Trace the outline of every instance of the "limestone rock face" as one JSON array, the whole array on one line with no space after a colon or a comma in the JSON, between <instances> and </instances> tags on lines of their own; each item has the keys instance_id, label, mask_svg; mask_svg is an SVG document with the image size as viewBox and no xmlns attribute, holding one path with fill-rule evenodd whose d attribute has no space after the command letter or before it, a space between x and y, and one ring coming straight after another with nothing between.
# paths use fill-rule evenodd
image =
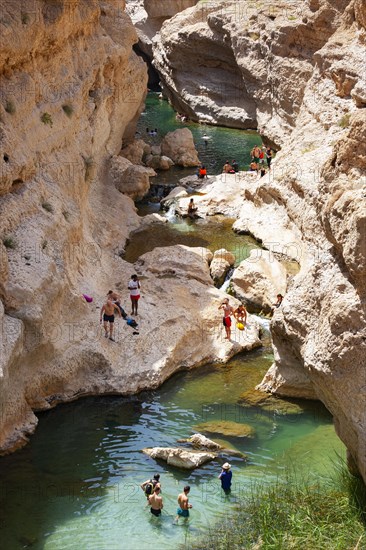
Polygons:
<instances>
[{"instance_id":1,"label":"limestone rock face","mask_svg":"<svg viewBox=\"0 0 366 550\"><path fill-rule=\"evenodd\" d=\"M185 167L197 166L200 164L197 152L195 148L191 131L187 128L182 128L168 133L164 138L161 144L162 155L169 157L177 165Z\"/></svg>"},{"instance_id":2,"label":"limestone rock face","mask_svg":"<svg viewBox=\"0 0 366 550\"><path fill-rule=\"evenodd\" d=\"M253 128L258 126L261 132L277 143L282 144L293 128L303 100L305 88L313 71L313 57L327 42L339 25L342 14L348 4L352 6L353 2L345 0L320 0L314 7L297 0L290 4L276 0L262 5L248 3L243 0L229 0L223 5L219 2L201 2L166 21L153 41L154 63L160 74L165 93L178 111L187 113L194 120L240 128ZM356 67L346 67L341 60L331 73L347 95L359 78ZM361 9L356 2L358 17L362 21Z\"/></svg>"},{"instance_id":3,"label":"limestone rock face","mask_svg":"<svg viewBox=\"0 0 366 550\"><path fill-rule=\"evenodd\" d=\"M284 297L286 290L286 281L287 275L285 267L268 251L259 249L251 250L250 257L241 262L239 266L235 269L231 280L231 284L234 295L242 301L248 310L253 313L262 311L266 313L270 312L272 308L272 304L276 303L276 297L280 292Z\"/></svg>"},{"instance_id":4,"label":"limestone rock face","mask_svg":"<svg viewBox=\"0 0 366 550\"><path fill-rule=\"evenodd\" d=\"M147 168L143 166L133 164L126 158L119 156L113 156L110 162L109 173L109 177L112 184L122 193L128 196L133 200L137 201L142 199L148 192L150 188L150 180L149 178L156 175L155 171L151 168Z\"/></svg>"},{"instance_id":5,"label":"limestone rock face","mask_svg":"<svg viewBox=\"0 0 366 550\"><path fill-rule=\"evenodd\" d=\"M149 448L143 449L143 452L152 458L164 460L169 465L184 469L192 470L198 468L203 464L216 458L216 454L204 451L189 451L179 448L167 448L155 447L150 449Z\"/></svg>"},{"instance_id":6,"label":"limestone rock face","mask_svg":"<svg viewBox=\"0 0 366 550\"><path fill-rule=\"evenodd\" d=\"M169 18L178 13L184 10L189 7L194 6L197 2L197 0L144 0L144 6L147 13L151 18Z\"/></svg>"}]
</instances>

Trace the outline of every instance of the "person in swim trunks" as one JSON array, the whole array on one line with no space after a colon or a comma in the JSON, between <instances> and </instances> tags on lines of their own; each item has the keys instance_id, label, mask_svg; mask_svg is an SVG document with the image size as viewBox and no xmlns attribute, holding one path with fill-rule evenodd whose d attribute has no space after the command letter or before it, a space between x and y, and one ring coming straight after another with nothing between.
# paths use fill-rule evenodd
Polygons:
<instances>
[{"instance_id":1,"label":"person in swim trunks","mask_svg":"<svg viewBox=\"0 0 366 550\"><path fill-rule=\"evenodd\" d=\"M103 306L100 313L100 324L103 317L103 321L105 333L105 337L108 338L108 322L109 324L109 339L114 342L115 341L113 337L114 319L115 319L114 312L116 311L121 318L121 313L117 305L113 301L109 296L106 303Z\"/></svg>"},{"instance_id":2,"label":"person in swim trunks","mask_svg":"<svg viewBox=\"0 0 366 550\"><path fill-rule=\"evenodd\" d=\"M188 518L189 516L189 509L193 507L192 506L188 501L188 495L190 491L190 486L186 485L188 486L185 486L182 493L178 495L178 502L179 506L177 509L177 515L174 522L178 522L179 518L179 517Z\"/></svg>"},{"instance_id":3,"label":"person in swim trunks","mask_svg":"<svg viewBox=\"0 0 366 550\"><path fill-rule=\"evenodd\" d=\"M229 304L229 300L227 297L220 306L219 306L218 310L222 309L224 314L223 319L223 324L225 328L226 334L225 340L226 339L231 340L231 315L234 315L234 311L232 307Z\"/></svg>"},{"instance_id":4,"label":"person in swim trunks","mask_svg":"<svg viewBox=\"0 0 366 550\"><path fill-rule=\"evenodd\" d=\"M161 516L161 512L163 508L163 501L161 496L160 495L161 490L160 485L161 484L157 484L154 489L154 490L153 494L149 496L148 501L150 506L150 510L151 514L157 517Z\"/></svg>"}]
</instances>

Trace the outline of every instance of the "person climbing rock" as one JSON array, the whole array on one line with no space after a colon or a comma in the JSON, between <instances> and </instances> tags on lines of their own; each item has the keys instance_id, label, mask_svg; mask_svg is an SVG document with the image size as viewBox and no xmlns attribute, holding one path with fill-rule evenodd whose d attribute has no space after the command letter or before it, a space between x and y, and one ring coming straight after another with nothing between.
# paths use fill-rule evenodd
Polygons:
<instances>
[{"instance_id":1,"label":"person climbing rock","mask_svg":"<svg viewBox=\"0 0 366 550\"><path fill-rule=\"evenodd\" d=\"M190 485L189 487L188 485L184 487L183 492L178 495L178 499L177 499L179 507L178 507L177 511L177 515L174 522L178 522L180 516L187 519L189 516L189 511L192 507L192 506L189 502L188 496L190 491Z\"/></svg>"},{"instance_id":2,"label":"person climbing rock","mask_svg":"<svg viewBox=\"0 0 366 550\"><path fill-rule=\"evenodd\" d=\"M153 494L148 497L148 502L150 506L150 510L151 514L157 517L161 516L161 514L163 507L163 500L161 496L160 495L161 489L159 484L157 484L154 489Z\"/></svg>"},{"instance_id":3,"label":"person climbing rock","mask_svg":"<svg viewBox=\"0 0 366 550\"><path fill-rule=\"evenodd\" d=\"M102 323L102 317L103 321L105 333L105 337L108 338L108 323L109 325L109 339L114 342L115 341L113 337L114 322L115 318L114 314L115 310L119 316L122 317L121 313L117 305L113 302L111 298L108 298L106 303L103 306L100 313L100 323Z\"/></svg>"},{"instance_id":4,"label":"person climbing rock","mask_svg":"<svg viewBox=\"0 0 366 550\"><path fill-rule=\"evenodd\" d=\"M231 486L232 476L231 465L227 462L222 466L222 470L218 477L221 481L221 486L225 493L230 493L231 491Z\"/></svg>"},{"instance_id":5,"label":"person climbing rock","mask_svg":"<svg viewBox=\"0 0 366 550\"><path fill-rule=\"evenodd\" d=\"M226 334L225 340L226 339L231 340L231 317L234 313L233 307L229 305L229 300L227 297L220 306L219 306L218 310L222 309L224 314L223 319L223 324L225 328Z\"/></svg>"},{"instance_id":6,"label":"person climbing rock","mask_svg":"<svg viewBox=\"0 0 366 550\"><path fill-rule=\"evenodd\" d=\"M130 291L130 297L132 309L131 315L138 315L138 301L140 298L140 292L141 286L137 275L135 274L131 276L131 279L128 284L128 288Z\"/></svg>"}]
</instances>

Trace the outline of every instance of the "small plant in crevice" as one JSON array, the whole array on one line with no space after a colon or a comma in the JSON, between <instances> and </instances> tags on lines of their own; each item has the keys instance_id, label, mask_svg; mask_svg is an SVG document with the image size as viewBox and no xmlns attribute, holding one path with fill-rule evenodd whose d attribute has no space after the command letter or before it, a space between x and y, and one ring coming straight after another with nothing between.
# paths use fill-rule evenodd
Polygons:
<instances>
[{"instance_id":1,"label":"small plant in crevice","mask_svg":"<svg viewBox=\"0 0 366 550\"><path fill-rule=\"evenodd\" d=\"M349 126L351 114L349 112L342 117L338 123L338 126L344 129L345 128L346 128Z\"/></svg>"},{"instance_id":2,"label":"small plant in crevice","mask_svg":"<svg viewBox=\"0 0 366 550\"><path fill-rule=\"evenodd\" d=\"M68 211L63 211L62 213L64 217L65 220L68 221L69 221L70 215Z\"/></svg>"},{"instance_id":3,"label":"small plant in crevice","mask_svg":"<svg viewBox=\"0 0 366 550\"><path fill-rule=\"evenodd\" d=\"M51 213L53 213L54 210L52 205L48 202L44 201L46 202L42 202L42 208L48 212Z\"/></svg>"},{"instance_id":4,"label":"small plant in crevice","mask_svg":"<svg viewBox=\"0 0 366 550\"><path fill-rule=\"evenodd\" d=\"M23 25L27 25L29 23L30 19L30 18L29 14L22 12L21 15L21 21Z\"/></svg>"},{"instance_id":5,"label":"small plant in crevice","mask_svg":"<svg viewBox=\"0 0 366 550\"><path fill-rule=\"evenodd\" d=\"M85 180L86 182L91 180L93 176L93 172L94 162L92 157L83 157L84 164L85 168Z\"/></svg>"},{"instance_id":6,"label":"small plant in crevice","mask_svg":"<svg viewBox=\"0 0 366 550\"><path fill-rule=\"evenodd\" d=\"M8 249L15 249L17 245L15 238L11 236L7 236L3 238L3 242L4 246Z\"/></svg>"},{"instance_id":7,"label":"small plant in crevice","mask_svg":"<svg viewBox=\"0 0 366 550\"><path fill-rule=\"evenodd\" d=\"M12 100L8 100L5 105L5 110L7 113L12 115L15 114L16 110L16 108L14 103Z\"/></svg>"},{"instance_id":8,"label":"small plant in crevice","mask_svg":"<svg viewBox=\"0 0 366 550\"><path fill-rule=\"evenodd\" d=\"M63 110L66 115L70 118L71 118L74 112L73 106L69 104L64 104L62 107Z\"/></svg>"},{"instance_id":9,"label":"small plant in crevice","mask_svg":"<svg viewBox=\"0 0 366 550\"><path fill-rule=\"evenodd\" d=\"M52 127L53 125L53 121L51 115L48 113L46 112L42 114L41 119L42 123L46 125L50 125Z\"/></svg>"},{"instance_id":10,"label":"small plant in crevice","mask_svg":"<svg viewBox=\"0 0 366 550\"><path fill-rule=\"evenodd\" d=\"M45 250L48 244L48 242L45 238L42 242L42 250Z\"/></svg>"}]
</instances>

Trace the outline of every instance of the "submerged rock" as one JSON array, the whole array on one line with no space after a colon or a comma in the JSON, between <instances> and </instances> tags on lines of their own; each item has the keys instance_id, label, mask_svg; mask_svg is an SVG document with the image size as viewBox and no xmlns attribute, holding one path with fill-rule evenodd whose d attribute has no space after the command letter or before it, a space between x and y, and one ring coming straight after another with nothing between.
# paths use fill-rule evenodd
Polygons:
<instances>
[{"instance_id":1,"label":"submerged rock","mask_svg":"<svg viewBox=\"0 0 366 550\"><path fill-rule=\"evenodd\" d=\"M147 448L143 449L143 452L152 458L166 461L168 465L191 470L199 467L203 464L207 462L215 459L217 455L214 453L199 451L190 451L180 448L173 448L156 447L152 448Z\"/></svg>"},{"instance_id":2,"label":"submerged rock","mask_svg":"<svg viewBox=\"0 0 366 550\"><path fill-rule=\"evenodd\" d=\"M239 398L239 404L245 406L245 405L259 407L267 411L277 412L279 414L302 414L304 411L304 407L307 407L305 402L303 407L302 405L293 401L279 398L267 393L265 393L256 389L252 389L242 393Z\"/></svg>"},{"instance_id":3,"label":"submerged rock","mask_svg":"<svg viewBox=\"0 0 366 550\"><path fill-rule=\"evenodd\" d=\"M194 428L200 431L208 433L224 435L229 437L252 438L255 436L255 429L249 425L236 422L232 421L209 421L211 422L201 423L195 426Z\"/></svg>"},{"instance_id":4,"label":"submerged rock","mask_svg":"<svg viewBox=\"0 0 366 550\"><path fill-rule=\"evenodd\" d=\"M203 435L199 433L194 433L190 438L181 440L178 440L178 442L184 442L189 443L196 449L206 449L214 451L217 451L223 448L222 447L221 445L209 439Z\"/></svg>"}]
</instances>

